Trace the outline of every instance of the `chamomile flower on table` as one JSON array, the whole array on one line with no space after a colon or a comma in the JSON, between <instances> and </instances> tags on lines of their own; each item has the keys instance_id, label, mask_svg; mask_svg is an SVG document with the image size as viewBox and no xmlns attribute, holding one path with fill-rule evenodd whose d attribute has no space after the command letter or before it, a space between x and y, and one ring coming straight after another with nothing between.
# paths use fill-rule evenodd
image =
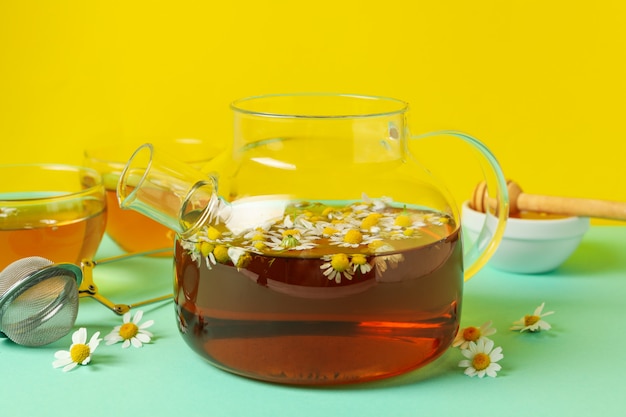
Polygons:
<instances>
[{"instance_id":1,"label":"chamomile flower on table","mask_svg":"<svg viewBox=\"0 0 626 417\"><path fill-rule=\"evenodd\" d=\"M87 365L91 360L92 355L98 346L101 340L99 331L93 334L88 343L87 340L87 332L86 328L79 328L72 336L72 344L68 350L63 350L57 351L54 355L56 359L52 364L54 368L63 367L64 372L70 371L78 365Z\"/></svg>"},{"instance_id":2,"label":"chamomile flower on table","mask_svg":"<svg viewBox=\"0 0 626 417\"><path fill-rule=\"evenodd\" d=\"M504 357L502 353L502 348L498 347L494 348L494 342L489 339L483 338L475 342L469 342L468 349L462 349L461 352L467 359L461 360L457 366L466 368L464 373L471 377L477 376L482 379L485 375L491 377L497 377L497 372L502 369L500 364L496 363Z\"/></svg>"},{"instance_id":3,"label":"chamomile flower on table","mask_svg":"<svg viewBox=\"0 0 626 417\"><path fill-rule=\"evenodd\" d=\"M514 330L518 330L521 332L527 331L532 332L538 332L542 330L551 330L551 325L547 321L543 320L543 317L554 314L554 311L543 312L543 308L545 307L545 302L538 306L532 314L526 315L519 320L514 322L512 327L509 329Z\"/></svg>"},{"instance_id":4,"label":"chamomile flower on table","mask_svg":"<svg viewBox=\"0 0 626 417\"><path fill-rule=\"evenodd\" d=\"M492 327L492 321L487 321L479 327L471 326L466 327L460 330L457 334L453 342L452 347L458 347L461 349L467 349L470 342L476 342L482 338L486 338L496 333L496 329Z\"/></svg>"},{"instance_id":5,"label":"chamomile flower on table","mask_svg":"<svg viewBox=\"0 0 626 417\"><path fill-rule=\"evenodd\" d=\"M154 324L154 320L149 320L143 323L140 323L144 312L138 309L131 321L131 314L129 311L123 315L123 324L115 327L109 334L104 337L107 345L111 345L122 341L122 348L127 348L131 345L138 348L142 347L144 343L149 343L153 335L149 331L145 330Z\"/></svg>"}]
</instances>

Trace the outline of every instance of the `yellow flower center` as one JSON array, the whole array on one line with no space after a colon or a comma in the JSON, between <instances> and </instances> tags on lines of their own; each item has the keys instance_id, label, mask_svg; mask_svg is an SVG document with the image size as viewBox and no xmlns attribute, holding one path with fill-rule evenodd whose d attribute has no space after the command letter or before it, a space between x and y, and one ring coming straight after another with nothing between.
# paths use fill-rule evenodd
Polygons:
<instances>
[{"instance_id":1,"label":"yellow flower center","mask_svg":"<svg viewBox=\"0 0 626 417\"><path fill-rule=\"evenodd\" d=\"M367 260L365 256L361 254L357 254L352 256L352 260L353 264L358 265L365 265L367 262Z\"/></svg>"},{"instance_id":2,"label":"yellow flower center","mask_svg":"<svg viewBox=\"0 0 626 417\"><path fill-rule=\"evenodd\" d=\"M463 339L467 341L471 341L476 342L481 336L481 330L475 327L471 326L464 329L462 335L463 333Z\"/></svg>"},{"instance_id":3,"label":"yellow flower center","mask_svg":"<svg viewBox=\"0 0 626 417\"><path fill-rule=\"evenodd\" d=\"M386 244L384 241L380 240L374 240L376 241L372 241L368 246L370 249L375 251L375 250L380 248L384 246Z\"/></svg>"},{"instance_id":4,"label":"yellow flower center","mask_svg":"<svg viewBox=\"0 0 626 417\"><path fill-rule=\"evenodd\" d=\"M363 241L363 237L360 231L353 229L348 231L344 237L343 241L346 243L353 244L359 244Z\"/></svg>"},{"instance_id":5,"label":"yellow flower center","mask_svg":"<svg viewBox=\"0 0 626 417\"><path fill-rule=\"evenodd\" d=\"M540 317L535 315L526 315L524 318L524 322L525 326L530 326L536 324L540 319Z\"/></svg>"},{"instance_id":6,"label":"yellow flower center","mask_svg":"<svg viewBox=\"0 0 626 417\"><path fill-rule=\"evenodd\" d=\"M322 230L323 235L332 235L338 232L338 230L332 227L328 226L326 226L325 228L324 226L323 232Z\"/></svg>"},{"instance_id":7,"label":"yellow flower center","mask_svg":"<svg viewBox=\"0 0 626 417\"><path fill-rule=\"evenodd\" d=\"M221 263L225 263L228 262L230 258L228 254L228 248L224 245L217 245L214 250L213 253L217 262Z\"/></svg>"},{"instance_id":8,"label":"yellow flower center","mask_svg":"<svg viewBox=\"0 0 626 417\"><path fill-rule=\"evenodd\" d=\"M261 242L262 241L258 241L254 243L253 246L256 250L263 251L266 247L265 243Z\"/></svg>"},{"instance_id":9,"label":"yellow flower center","mask_svg":"<svg viewBox=\"0 0 626 417\"><path fill-rule=\"evenodd\" d=\"M214 250L215 246L216 245L204 241L198 244L200 252L201 252L202 256L206 257L207 256Z\"/></svg>"},{"instance_id":10,"label":"yellow flower center","mask_svg":"<svg viewBox=\"0 0 626 417\"><path fill-rule=\"evenodd\" d=\"M350 264L348 257L346 254L340 253L341 254L336 254L332 256L331 261L331 265L333 269L339 272L343 272L349 268Z\"/></svg>"},{"instance_id":11,"label":"yellow flower center","mask_svg":"<svg viewBox=\"0 0 626 417\"><path fill-rule=\"evenodd\" d=\"M212 240L216 240L220 238L222 234L220 231L215 228L211 226L211 227L208 228L207 233L208 238Z\"/></svg>"},{"instance_id":12,"label":"yellow flower center","mask_svg":"<svg viewBox=\"0 0 626 417\"><path fill-rule=\"evenodd\" d=\"M294 229L288 229L282 232L283 239L284 238L293 237L296 237L300 235L300 233L298 230Z\"/></svg>"},{"instance_id":13,"label":"yellow flower center","mask_svg":"<svg viewBox=\"0 0 626 417\"><path fill-rule=\"evenodd\" d=\"M125 323L120 327L119 334L122 338L126 340L131 339L136 336L139 330L138 326L135 324L131 322L127 323Z\"/></svg>"},{"instance_id":14,"label":"yellow flower center","mask_svg":"<svg viewBox=\"0 0 626 417\"><path fill-rule=\"evenodd\" d=\"M402 215L399 215L395 218L394 225L402 227L407 227L411 225L411 219L406 215L400 214Z\"/></svg>"},{"instance_id":15,"label":"yellow flower center","mask_svg":"<svg viewBox=\"0 0 626 417\"><path fill-rule=\"evenodd\" d=\"M382 214L378 213L370 213L366 218L362 220L361 224L361 228L367 230L376 225L381 217L382 217Z\"/></svg>"},{"instance_id":16,"label":"yellow flower center","mask_svg":"<svg viewBox=\"0 0 626 417\"><path fill-rule=\"evenodd\" d=\"M265 239L264 235L262 233L258 233L254 235L251 240L255 242L264 241Z\"/></svg>"},{"instance_id":17,"label":"yellow flower center","mask_svg":"<svg viewBox=\"0 0 626 417\"><path fill-rule=\"evenodd\" d=\"M490 356L484 353L478 353L473 357L472 362L472 366L478 371L486 369L490 364L491 362Z\"/></svg>"},{"instance_id":18,"label":"yellow flower center","mask_svg":"<svg viewBox=\"0 0 626 417\"><path fill-rule=\"evenodd\" d=\"M70 348L70 355L73 362L77 363L81 363L88 358L91 352L89 346L82 344L76 344Z\"/></svg>"},{"instance_id":19,"label":"yellow flower center","mask_svg":"<svg viewBox=\"0 0 626 417\"><path fill-rule=\"evenodd\" d=\"M403 231L403 235L409 237L413 235L414 234L414 230L412 229L406 229Z\"/></svg>"},{"instance_id":20,"label":"yellow flower center","mask_svg":"<svg viewBox=\"0 0 626 417\"><path fill-rule=\"evenodd\" d=\"M322 214L323 216L327 216L331 214L335 209L331 207L327 207L323 210Z\"/></svg>"}]
</instances>

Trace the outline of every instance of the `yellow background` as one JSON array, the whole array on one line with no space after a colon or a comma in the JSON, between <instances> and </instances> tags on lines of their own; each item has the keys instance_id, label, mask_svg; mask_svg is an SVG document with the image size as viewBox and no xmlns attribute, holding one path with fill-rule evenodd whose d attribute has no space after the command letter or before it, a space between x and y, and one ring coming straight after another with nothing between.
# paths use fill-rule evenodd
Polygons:
<instances>
[{"instance_id":1,"label":"yellow background","mask_svg":"<svg viewBox=\"0 0 626 417\"><path fill-rule=\"evenodd\" d=\"M208 137L218 145L228 144L231 134L230 101L248 95L308 91L327 91L391 96L409 101L412 109L412 130L417 133L440 129L457 129L478 137L494 152L508 177L518 180L526 192L626 201L626 122L626 3L621 0L584 2L532 0L484 1L326 1L134 1L2 0L0 4L0 162L58 162L81 163L83 147L100 140L115 144L128 139L159 137ZM448 173L463 176L464 163L454 158Z\"/></svg>"}]
</instances>

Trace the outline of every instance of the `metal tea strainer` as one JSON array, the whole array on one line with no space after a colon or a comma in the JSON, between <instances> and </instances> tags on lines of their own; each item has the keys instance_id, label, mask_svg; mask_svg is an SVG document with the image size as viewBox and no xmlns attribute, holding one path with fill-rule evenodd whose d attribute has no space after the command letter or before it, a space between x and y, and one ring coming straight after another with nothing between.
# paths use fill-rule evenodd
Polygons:
<instances>
[{"instance_id":1,"label":"metal tea strainer","mask_svg":"<svg viewBox=\"0 0 626 417\"><path fill-rule=\"evenodd\" d=\"M36 256L24 258L14 262L0 272L0 337L7 337L17 344L34 347L54 342L69 333L73 327L77 316L79 298L84 297L93 298L114 312L121 315L135 307L172 298L171 294L131 304L116 304L99 294L98 289L93 280L93 269L96 265L115 261L138 255L144 255L172 249L168 248L155 251L126 255L122 255L97 261L85 260L81 263L81 267L68 263L54 263L47 259Z\"/></svg>"}]
</instances>

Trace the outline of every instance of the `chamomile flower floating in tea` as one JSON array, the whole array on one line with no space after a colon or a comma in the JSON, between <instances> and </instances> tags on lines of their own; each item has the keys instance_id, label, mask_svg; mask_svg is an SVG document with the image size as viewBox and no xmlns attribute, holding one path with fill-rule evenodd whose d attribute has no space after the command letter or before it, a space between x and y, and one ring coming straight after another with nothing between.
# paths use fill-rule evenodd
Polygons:
<instances>
[{"instance_id":1,"label":"chamomile flower floating in tea","mask_svg":"<svg viewBox=\"0 0 626 417\"><path fill-rule=\"evenodd\" d=\"M245 250L241 248L234 247L230 247L227 251L227 255L237 269L245 268L251 260L251 255Z\"/></svg>"},{"instance_id":2,"label":"chamomile flower floating in tea","mask_svg":"<svg viewBox=\"0 0 626 417\"><path fill-rule=\"evenodd\" d=\"M92 355L102 339L99 338L100 332L93 334L88 343L87 340L87 332L85 328L81 328L72 334L72 344L69 350L63 350L57 351L54 355L56 359L52 364L54 368L63 367L64 372L70 371L78 365L87 365L91 360Z\"/></svg>"},{"instance_id":3,"label":"chamomile flower floating in tea","mask_svg":"<svg viewBox=\"0 0 626 417\"><path fill-rule=\"evenodd\" d=\"M519 320L514 322L512 327L509 329L514 330L518 330L521 332L527 331L532 332L538 332L542 330L551 330L551 325L546 321L542 318L555 313L551 311L543 313L543 309L545 305L545 302L538 306L535 310L532 315L526 315Z\"/></svg>"},{"instance_id":4,"label":"chamomile flower floating in tea","mask_svg":"<svg viewBox=\"0 0 626 417\"><path fill-rule=\"evenodd\" d=\"M373 270L381 277L389 266L394 267L404 259L400 251L411 247L418 240L423 241L426 235L430 241L442 239L450 233L450 219L444 214L397 206L389 198L371 199L364 196L364 200L342 206L320 203L292 202L285 208L283 216L235 233L222 224L206 226L194 235L181 242L182 246L200 267L203 259L210 270L216 264L231 264L239 268L248 264L256 255L267 256L284 256L317 257L320 261L319 267L324 276L339 285L343 279L351 280L356 275L367 275Z\"/></svg>"},{"instance_id":5,"label":"chamomile flower floating in tea","mask_svg":"<svg viewBox=\"0 0 626 417\"><path fill-rule=\"evenodd\" d=\"M373 235L361 232L361 230L350 228L346 228L344 231L339 233L339 235L335 234L330 237L330 245L336 245L340 247L351 248L357 248L362 245L366 245L376 240L380 240L380 238Z\"/></svg>"},{"instance_id":6,"label":"chamomile flower floating in tea","mask_svg":"<svg viewBox=\"0 0 626 417\"><path fill-rule=\"evenodd\" d=\"M123 324L115 327L109 334L104 337L107 345L111 345L122 341L122 348L127 348L131 345L138 348L151 341L152 333L146 330L154 324L154 320L150 320L140 323L143 316L143 311L138 310L132 319L132 321L130 312L125 313L123 317Z\"/></svg>"},{"instance_id":7,"label":"chamomile flower floating in tea","mask_svg":"<svg viewBox=\"0 0 626 417\"><path fill-rule=\"evenodd\" d=\"M492 335L496 333L496 329L491 326L493 321L487 321L479 327L469 326L462 329L458 332L456 337L452 345L454 347L458 347L461 349L467 349L470 342L476 342L479 340L487 338Z\"/></svg>"},{"instance_id":8,"label":"chamomile flower floating in tea","mask_svg":"<svg viewBox=\"0 0 626 417\"><path fill-rule=\"evenodd\" d=\"M294 251L300 251L314 248L316 246L311 239L311 237L307 237L300 229L288 229L284 230L280 230L271 234L270 241L263 242L263 245L270 248L275 251L281 251L285 250Z\"/></svg>"},{"instance_id":9,"label":"chamomile flower floating in tea","mask_svg":"<svg viewBox=\"0 0 626 417\"><path fill-rule=\"evenodd\" d=\"M329 280L333 280L337 283L341 283L342 276L349 280L352 280L353 274L353 266L346 254L342 253L338 253L331 256L325 256L321 259L329 261L319 267L324 271L323 273Z\"/></svg>"},{"instance_id":10,"label":"chamomile flower floating in tea","mask_svg":"<svg viewBox=\"0 0 626 417\"><path fill-rule=\"evenodd\" d=\"M485 375L492 377L497 377L497 372L502 369L500 364L496 363L504 357L502 353L502 348L498 347L494 348L494 341L485 338L481 338L476 342L469 342L468 349L462 349L461 352L467 359L460 361L457 366L466 368L464 373L470 377L477 376L482 379Z\"/></svg>"},{"instance_id":11,"label":"chamomile flower floating in tea","mask_svg":"<svg viewBox=\"0 0 626 417\"><path fill-rule=\"evenodd\" d=\"M351 260L353 267L353 273L356 273L358 271L363 274L365 274L371 271L372 267L368 262L366 256L362 254L356 254L352 256Z\"/></svg>"}]
</instances>

